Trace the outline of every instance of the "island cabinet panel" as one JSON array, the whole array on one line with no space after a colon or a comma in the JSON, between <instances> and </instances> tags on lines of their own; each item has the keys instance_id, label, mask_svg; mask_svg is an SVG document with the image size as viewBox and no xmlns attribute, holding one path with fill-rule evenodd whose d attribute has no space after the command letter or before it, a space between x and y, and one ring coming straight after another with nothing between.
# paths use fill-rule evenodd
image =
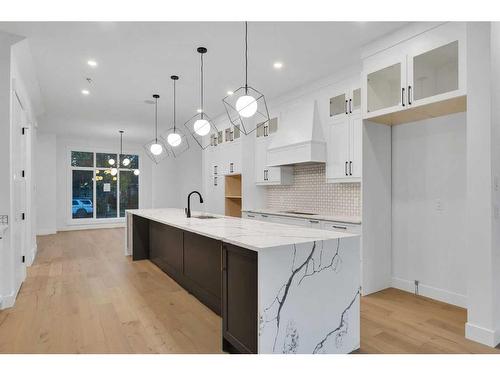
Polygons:
<instances>
[{"instance_id":1,"label":"island cabinet panel","mask_svg":"<svg viewBox=\"0 0 500 375\"><path fill-rule=\"evenodd\" d=\"M134 215L133 218L132 251L132 256L133 260L141 260L149 258L150 241L149 234L149 219L144 218L140 216Z\"/></svg>"},{"instance_id":2,"label":"island cabinet panel","mask_svg":"<svg viewBox=\"0 0 500 375\"><path fill-rule=\"evenodd\" d=\"M184 231L184 275L188 283L188 287L193 294L215 312L220 315L221 313L221 290L222 286L221 263L221 241L198 235L190 232Z\"/></svg>"},{"instance_id":3,"label":"island cabinet panel","mask_svg":"<svg viewBox=\"0 0 500 375\"><path fill-rule=\"evenodd\" d=\"M179 229L156 222L152 221L150 223L150 260L165 272L169 274L178 281L182 274L183 270L183 231Z\"/></svg>"},{"instance_id":4,"label":"island cabinet panel","mask_svg":"<svg viewBox=\"0 0 500 375\"><path fill-rule=\"evenodd\" d=\"M241 353L258 353L258 347L257 343L258 339L258 264L257 252L246 249L225 243L223 245L223 309L222 313L223 321L223 346L225 351Z\"/></svg>"}]
</instances>

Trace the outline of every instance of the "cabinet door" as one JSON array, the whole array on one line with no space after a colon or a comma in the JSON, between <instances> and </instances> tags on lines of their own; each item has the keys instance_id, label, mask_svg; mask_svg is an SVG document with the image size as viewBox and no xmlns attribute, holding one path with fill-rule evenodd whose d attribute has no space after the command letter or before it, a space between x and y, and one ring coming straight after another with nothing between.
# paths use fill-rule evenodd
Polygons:
<instances>
[{"instance_id":1,"label":"cabinet door","mask_svg":"<svg viewBox=\"0 0 500 375\"><path fill-rule=\"evenodd\" d=\"M410 104L415 106L429 103L435 101L445 100L454 96L462 95L460 90L461 86L460 77L465 75L460 66L460 48L462 48L459 40L454 40L444 44L430 46L426 45L408 56L408 100Z\"/></svg>"},{"instance_id":2,"label":"cabinet door","mask_svg":"<svg viewBox=\"0 0 500 375\"><path fill-rule=\"evenodd\" d=\"M349 101L349 110L350 114L356 114L361 112L361 89L360 87L356 87L352 89L351 94Z\"/></svg>"},{"instance_id":3,"label":"cabinet door","mask_svg":"<svg viewBox=\"0 0 500 375\"><path fill-rule=\"evenodd\" d=\"M267 182L272 183L280 183L281 181L281 168L279 167L267 167Z\"/></svg>"},{"instance_id":4,"label":"cabinet door","mask_svg":"<svg viewBox=\"0 0 500 375\"><path fill-rule=\"evenodd\" d=\"M331 118L336 118L344 116L348 114L348 99L347 95L344 91L343 93L338 94L330 98L329 110L329 114Z\"/></svg>"},{"instance_id":5,"label":"cabinet door","mask_svg":"<svg viewBox=\"0 0 500 375\"><path fill-rule=\"evenodd\" d=\"M328 134L327 160L326 173L328 179L339 179L348 177L349 149L349 119L346 115L344 118L331 123L329 127Z\"/></svg>"},{"instance_id":6,"label":"cabinet door","mask_svg":"<svg viewBox=\"0 0 500 375\"><path fill-rule=\"evenodd\" d=\"M182 273L183 269L183 234L182 230L166 225L154 221L150 221L150 260L165 272L177 280Z\"/></svg>"},{"instance_id":7,"label":"cabinet door","mask_svg":"<svg viewBox=\"0 0 500 375\"><path fill-rule=\"evenodd\" d=\"M190 232L184 231L184 276L190 280L190 288L195 296L215 311L220 313L221 291L221 281L222 277L221 272L221 242L213 239Z\"/></svg>"},{"instance_id":8,"label":"cabinet door","mask_svg":"<svg viewBox=\"0 0 500 375\"><path fill-rule=\"evenodd\" d=\"M255 183L264 183L267 181L264 179L265 175L267 157L267 143L263 140L259 140L255 142Z\"/></svg>"},{"instance_id":9,"label":"cabinet door","mask_svg":"<svg viewBox=\"0 0 500 375\"><path fill-rule=\"evenodd\" d=\"M368 69L363 74L363 81L365 96L364 101L366 104L366 112L369 117L385 114L403 109L407 106L406 97L407 93L406 88L406 55L400 55L392 56L393 52L388 52L388 56L384 56L375 63L370 65Z\"/></svg>"},{"instance_id":10,"label":"cabinet door","mask_svg":"<svg viewBox=\"0 0 500 375\"><path fill-rule=\"evenodd\" d=\"M246 353L257 353L258 327L258 261L256 252L229 244L223 243L223 309L222 313L223 323L223 348L229 352Z\"/></svg>"},{"instance_id":11,"label":"cabinet door","mask_svg":"<svg viewBox=\"0 0 500 375\"><path fill-rule=\"evenodd\" d=\"M361 178L362 174L362 119L361 114L350 116L349 127L349 173L351 177Z\"/></svg>"}]
</instances>

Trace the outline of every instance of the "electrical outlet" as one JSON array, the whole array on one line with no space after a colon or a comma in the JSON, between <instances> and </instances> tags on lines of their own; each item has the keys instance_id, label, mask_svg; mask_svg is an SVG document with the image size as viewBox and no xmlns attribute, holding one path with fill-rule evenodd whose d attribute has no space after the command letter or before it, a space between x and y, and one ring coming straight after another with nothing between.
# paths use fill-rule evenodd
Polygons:
<instances>
[{"instance_id":1,"label":"electrical outlet","mask_svg":"<svg viewBox=\"0 0 500 375\"><path fill-rule=\"evenodd\" d=\"M435 204L435 209L437 212L441 212L444 211L443 205L441 199L437 198L439 199L436 199Z\"/></svg>"}]
</instances>

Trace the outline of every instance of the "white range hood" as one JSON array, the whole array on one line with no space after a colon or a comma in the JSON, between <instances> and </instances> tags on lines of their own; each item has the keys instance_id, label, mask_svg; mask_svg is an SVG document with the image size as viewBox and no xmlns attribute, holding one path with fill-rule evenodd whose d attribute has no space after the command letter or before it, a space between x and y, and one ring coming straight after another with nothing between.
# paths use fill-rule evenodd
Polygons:
<instances>
[{"instance_id":1,"label":"white range hood","mask_svg":"<svg viewBox=\"0 0 500 375\"><path fill-rule=\"evenodd\" d=\"M302 101L295 103L282 112L280 114L278 131L273 138L268 147L267 156L267 166L278 166L308 163L326 163L326 143L324 139L316 101L312 101L306 102Z\"/></svg>"}]
</instances>

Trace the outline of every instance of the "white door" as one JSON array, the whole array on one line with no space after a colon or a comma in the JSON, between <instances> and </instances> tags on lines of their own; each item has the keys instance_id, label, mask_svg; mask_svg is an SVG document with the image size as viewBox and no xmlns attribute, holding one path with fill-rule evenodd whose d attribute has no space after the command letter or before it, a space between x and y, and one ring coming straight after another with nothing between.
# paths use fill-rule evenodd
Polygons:
<instances>
[{"instance_id":1,"label":"white door","mask_svg":"<svg viewBox=\"0 0 500 375\"><path fill-rule=\"evenodd\" d=\"M27 239L26 228L26 197L27 193L26 188L26 182L23 173L26 167L26 137L23 133L23 128L25 135L27 131L26 124L26 117L16 94L12 92L12 129L13 133L12 142L12 156L14 180L13 189L13 195L14 199L13 204L13 239L12 246L14 258L14 267L16 287L19 287L26 277L26 267L24 262L24 258L26 254Z\"/></svg>"},{"instance_id":2,"label":"white door","mask_svg":"<svg viewBox=\"0 0 500 375\"><path fill-rule=\"evenodd\" d=\"M349 171L350 177L361 178L362 174L362 118L361 114L359 114L350 116L349 127Z\"/></svg>"},{"instance_id":3,"label":"white door","mask_svg":"<svg viewBox=\"0 0 500 375\"><path fill-rule=\"evenodd\" d=\"M349 159L349 116L344 116L344 117L331 123L329 127L328 134L327 160L326 173L328 179L339 179L348 177Z\"/></svg>"}]
</instances>

